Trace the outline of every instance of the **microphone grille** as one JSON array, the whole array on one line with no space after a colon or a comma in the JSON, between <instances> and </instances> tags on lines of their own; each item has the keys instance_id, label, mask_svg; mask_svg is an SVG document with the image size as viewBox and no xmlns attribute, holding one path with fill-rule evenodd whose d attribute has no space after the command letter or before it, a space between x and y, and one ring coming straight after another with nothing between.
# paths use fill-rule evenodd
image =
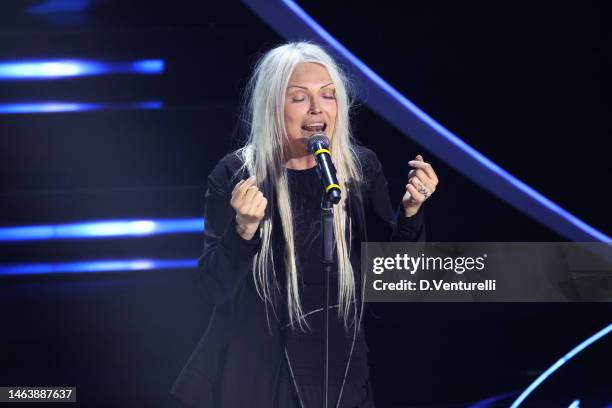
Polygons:
<instances>
[{"instance_id":1,"label":"microphone grille","mask_svg":"<svg viewBox=\"0 0 612 408\"><path fill-rule=\"evenodd\" d=\"M317 133L319 134L314 134L309 140L308 144L308 148L311 152L319 145L320 147L327 148L329 147L329 139L322 133Z\"/></svg>"}]
</instances>

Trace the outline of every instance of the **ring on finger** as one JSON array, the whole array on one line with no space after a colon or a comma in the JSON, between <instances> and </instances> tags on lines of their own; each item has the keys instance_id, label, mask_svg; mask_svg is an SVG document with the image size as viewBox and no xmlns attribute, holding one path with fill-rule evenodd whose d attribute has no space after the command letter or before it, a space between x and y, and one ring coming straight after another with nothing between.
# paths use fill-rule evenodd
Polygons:
<instances>
[{"instance_id":1,"label":"ring on finger","mask_svg":"<svg viewBox=\"0 0 612 408\"><path fill-rule=\"evenodd\" d=\"M418 190L424 197L426 199L428 198L428 194L427 189L423 186L421 184L421 186Z\"/></svg>"}]
</instances>

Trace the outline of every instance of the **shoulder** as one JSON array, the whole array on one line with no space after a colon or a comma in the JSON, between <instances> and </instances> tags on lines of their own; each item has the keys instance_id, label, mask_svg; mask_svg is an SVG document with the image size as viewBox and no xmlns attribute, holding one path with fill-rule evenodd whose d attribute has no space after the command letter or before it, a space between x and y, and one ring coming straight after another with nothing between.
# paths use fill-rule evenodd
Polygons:
<instances>
[{"instance_id":1,"label":"shoulder","mask_svg":"<svg viewBox=\"0 0 612 408\"><path fill-rule=\"evenodd\" d=\"M372 150L364 146L358 145L354 145L353 149L361 167L364 178L366 183L372 181L382 170L382 165L376 153Z\"/></svg>"},{"instance_id":2,"label":"shoulder","mask_svg":"<svg viewBox=\"0 0 612 408\"><path fill-rule=\"evenodd\" d=\"M232 191L234 185L245 176L245 170L240 171L243 165L243 161L238 151L233 151L220 159L208 177L208 181L209 187L213 187L223 192L227 193Z\"/></svg>"},{"instance_id":3,"label":"shoulder","mask_svg":"<svg viewBox=\"0 0 612 408\"><path fill-rule=\"evenodd\" d=\"M376 153L372 150L364 146L360 145L354 145L353 148L359 160L363 163L368 164L372 164L379 161Z\"/></svg>"}]
</instances>

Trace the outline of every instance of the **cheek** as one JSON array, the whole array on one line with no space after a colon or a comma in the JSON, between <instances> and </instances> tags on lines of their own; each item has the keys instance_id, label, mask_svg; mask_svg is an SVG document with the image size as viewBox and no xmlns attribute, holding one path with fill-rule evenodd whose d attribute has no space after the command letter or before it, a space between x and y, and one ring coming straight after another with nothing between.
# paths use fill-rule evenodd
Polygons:
<instances>
[{"instance_id":1,"label":"cheek","mask_svg":"<svg viewBox=\"0 0 612 408\"><path fill-rule=\"evenodd\" d=\"M338 108L337 107L337 102L335 101L329 101L326 105L326 110L330 118L335 119L337 115Z\"/></svg>"},{"instance_id":2,"label":"cheek","mask_svg":"<svg viewBox=\"0 0 612 408\"><path fill-rule=\"evenodd\" d=\"M287 123L287 124L292 123L301 123L301 119L303 116L302 109L299 108L299 106L293 105L287 105L285 108L285 119Z\"/></svg>"},{"instance_id":3,"label":"cheek","mask_svg":"<svg viewBox=\"0 0 612 408\"><path fill-rule=\"evenodd\" d=\"M300 109L294 105L289 105L285 107L285 126L287 131L291 134L299 134L300 132L302 121L304 115Z\"/></svg>"},{"instance_id":4,"label":"cheek","mask_svg":"<svg viewBox=\"0 0 612 408\"><path fill-rule=\"evenodd\" d=\"M331 121L332 127L336 127L335 126L337 119L337 106L335 102L332 105L331 103L328 110L328 114Z\"/></svg>"}]
</instances>

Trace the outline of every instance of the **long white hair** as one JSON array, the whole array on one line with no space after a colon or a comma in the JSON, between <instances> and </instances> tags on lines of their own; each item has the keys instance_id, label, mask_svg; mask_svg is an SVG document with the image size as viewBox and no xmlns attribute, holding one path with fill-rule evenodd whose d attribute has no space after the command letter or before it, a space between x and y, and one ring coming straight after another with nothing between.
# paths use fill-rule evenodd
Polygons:
<instances>
[{"instance_id":1,"label":"long white hair","mask_svg":"<svg viewBox=\"0 0 612 408\"><path fill-rule=\"evenodd\" d=\"M278 207L285 245L284 262L286 273L286 286L288 319L293 329L296 322L300 329L309 328L301 304L295 253L293 215L290 201L284 148L289 141L284 121L285 96L289 80L296 65L303 62L317 63L326 68L336 89L337 117L333 135L328 135L339 182L342 190L342 199L334 208L333 228L336 240L338 275L338 315L344 318L345 327L349 326L349 314L351 304L355 301L355 279L349 255L353 232L353 226L347 214L348 186L361 186L362 172L355 149L355 143L350 130L349 115L351 104L348 82L345 75L332 58L322 47L308 42L292 42L273 48L260 58L248 83L246 95L245 117L248 134L246 144L236 152L244 163L238 172L247 170L250 175L255 175L259 188L268 199L266 214L260 225L261 247L253 259L252 272L257 292L266 305L271 304L274 311L273 291L276 285L271 237L273 229L273 219L274 199Z\"/></svg>"}]
</instances>

